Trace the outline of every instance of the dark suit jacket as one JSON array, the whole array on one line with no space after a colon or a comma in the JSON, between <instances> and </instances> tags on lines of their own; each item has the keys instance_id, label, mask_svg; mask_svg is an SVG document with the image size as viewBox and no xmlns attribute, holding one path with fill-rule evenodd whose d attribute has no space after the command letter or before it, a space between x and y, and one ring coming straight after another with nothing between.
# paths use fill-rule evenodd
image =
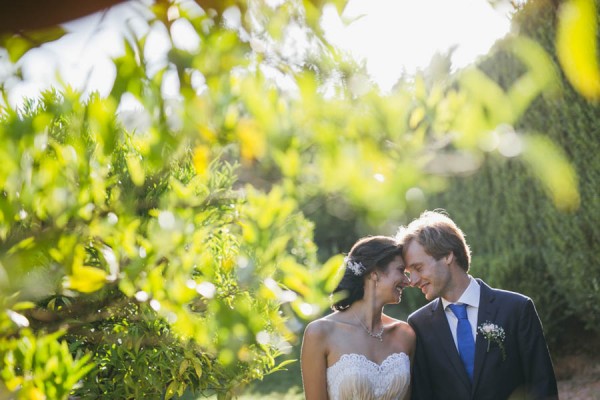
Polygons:
<instances>
[{"instance_id":1,"label":"dark suit jacket","mask_svg":"<svg viewBox=\"0 0 600 400\"><path fill-rule=\"evenodd\" d=\"M545 399L558 399L557 388L553 367L538 315L531 299L520 294L491 288L482 281L477 279L481 288L477 326L488 321L502 327L505 332L504 346L506 357L503 361L502 350L492 341L488 352L488 342L481 334L477 334L476 343L473 384L471 384L454 343L448 322L440 298L436 299L409 316L408 321L418 335L414 362L412 384L412 399L425 400L468 400Z\"/></svg>"}]
</instances>

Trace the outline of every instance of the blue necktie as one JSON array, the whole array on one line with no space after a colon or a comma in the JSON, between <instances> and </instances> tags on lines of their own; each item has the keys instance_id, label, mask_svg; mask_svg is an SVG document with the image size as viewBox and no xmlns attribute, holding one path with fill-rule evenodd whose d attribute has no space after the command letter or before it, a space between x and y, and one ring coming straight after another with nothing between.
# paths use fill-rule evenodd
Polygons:
<instances>
[{"instance_id":1,"label":"blue necktie","mask_svg":"<svg viewBox=\"0 0 600 400\"><path fill-rule=\"evenodd\" d=\"M457 340L459 353L464 366L471 381L473 380L475 345L472 333L472 329L467 316L466 308L467 304L450 304L449 306L452 311L458 320L457 329Z\"/></svg>"}]
</instances>

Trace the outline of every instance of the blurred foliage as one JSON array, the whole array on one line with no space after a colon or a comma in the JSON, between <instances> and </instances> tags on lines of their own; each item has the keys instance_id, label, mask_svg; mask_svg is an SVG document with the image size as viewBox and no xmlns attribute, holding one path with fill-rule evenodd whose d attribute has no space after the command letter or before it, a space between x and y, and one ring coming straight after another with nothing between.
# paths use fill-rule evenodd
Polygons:
<instances>
[{"instance_id":1,"label":"blurred foliage","mask_svg":"<svg viewBox=\"0 0 600 400\"><path fill-rule=\"evenodd\" d=\"M66 31L62 28L57 26L49 29L32 32L25 34L0 34L0 47L6 49L11 62L17 62L24 54L30 50L38 47L45 43L56 40L65 35Z\"/></svg>"},{"instance_id":2,"label":"blurred foliage","mask_svg":"<svg viewBox=\"0 0 600 400\"><path fill-rule=\"evenodd\" d=\"M598 19L597 4L595 0L571 0L564 2L560 8L558 18L558 25L556 29L556 37L557 55L567 78L577 91L589 99L597 100L600 96L600 65L598 61L597 38L598 26Z\"/></svg>"},{"instance_id":3,"label":"blurred foliage","mask_svg":"<svg viewBox=\"0 0 600 400\"><path fill-rule=\"evenodd\" d=\"M600 236L597 224L600 194L598 146L600 115L598 104L572 80L572 72L565 69L561 91L537 98L514 126L516 132L540 132L533 146L537 154L514 158L488 160L474 175L452 180L445 192L429 199L429 207L444 207L460 224L467 234L474 254L473 273L483 277L495 285L524 293L533 298L543 321L548 339L555 347L573 340L569 325L586 328L594 332L600 332L600 322L596 310L600 299L599 268L594 256ZM564 56L560 49L565 40L576 48L580 40L577 36L569 37L561 29L567 8L580 6L582 2L565 2L559 9L549 1L537 0L524 5L513 18L514 32L532 39L541 44L549 56L559 60ZM497 43L496 50L479 63L479 68L502 87L508 87L521 78L527 67L512 51L510 42ZM545 191L562 190L576 178L579 188L579 206L565 213L545 195ZM545 165L528 168L530 164L546 161L556 156L556 150L572 161L572 165L562 172ZM535 171L544 172L555 189L541 183ZM598 18L597 13L585 17L593 21ZM599 33L594 30L595 42Z\"/></svg>"},{"instance_id":4,"label":"blurred foliage","mask_svg":"<svg viewBox=\"0 0 600 400\"><path fill-rule=\"evenodd\" d=\"M557 65L539 43L521 36L507 40L507 50L521 62L521 77L504 87L474 65L444 81L425 74L400 80L392 92L383 95L371 82L364 68L325 42L319 23L324 1L225 2L174 2L162 1L142 8L146 28L127 33L124 54L115 59L116 79L109 95L86 97L71 88L47 91L17 107L8 103L9 87L2 86L0 117L0 252L1 348L27 348L31 342L56 342L36 360L51 371L35 369L26 358L7 356L17 374L3 376L4 390L15 396L39 395L54 398L57 387L46 383L48 374L67 374L77 378L70 392L80 397L171 398L190 392L231 397L240 386L286 366L276 358L289 351L305 321L321 314L328 304L327 295L335 286L342 255L355 240L354 220L366 227L390 225L423 206L426 194L446 189L447 177L476 171L487 157L501 163L504 157L518 155L548 196L548 207L574 211L581 205L577 183L567 154L538 134L514 129L541 95L550 96L560 90ZM147 45L152 31L166 36L171 46L160 62L149 62ZM21 47L4 47L11 60L19 60ZM330 228L339 234L327 236L329 221L342 221ZM60 333L72 356L68 358L56 332ZM318 252L314 232L327 248ZM185 45L176 32L187 30ZM20 64L16 61L13 79L18 79ZM335 1L339 13L346 1Z\"/></svg>"},{"instance_id":5,"label":"blurred foliage","mask_svg":"<svg viewBox=\"0 0 600 400\"><path fill-rule=\"evenodd\" d=\"M9 338L0 342L0 363L2 379L7 390L11 392L19 389L17 399L41 399L45 398L60 399L67 399L73 387L77 385L79 380L89 372L93 365L89 363L90 356L89 354L74 360L66 341L58 341L62 335L61 331L48 335L34 335L27 329L22 329L19 339Z\"/></svg>"},{"instance_id":6,"label":"blurred foliage","mask_svg":"<svg viewBox=\"0 0 600 400\"><path fill-rule=\"evenodd\" d=\"M273 274L274 265L290 268L315 265L314 248L310 238L311 225L297 213L293 199L282 200L275 189L267 194L247 189L243 200L234 188L234 165L216 160L201 178L193 169L192 152L184 147L159 150L168 161L159 169L145 164L143 183L136 185L130 156L140 157L135 135L123 131L102 107L111 102L94 97L84 104L66 94L46 93L40 105L25 108L21 113L8 113L2 123L4 138L24 128L13 140L10 158L19 162L13 170L7 160L2 211L5 220L2 245L3 288L7 312L27 300L37 304L23 311L23 320L39 329L67 328L69 339L76 339L78 351L93 355L97 368L81 390L96 397L117 392L125 398L180 393L187 387L228 391L235 385L256 378L274 366L274 359L291 335L277 309L286 293L277 283L267 286L262 280ZM92 126L109 133L96 140ZM262 230L257 230L255 216L260 208ZM131 359L146 367L131 371ZM298 286L304 285L301 277L294 278ZM112 150L107 152L103 143L108 142ZM234 360L248 361L237 365Z\"/></svg>"}]
</instances>

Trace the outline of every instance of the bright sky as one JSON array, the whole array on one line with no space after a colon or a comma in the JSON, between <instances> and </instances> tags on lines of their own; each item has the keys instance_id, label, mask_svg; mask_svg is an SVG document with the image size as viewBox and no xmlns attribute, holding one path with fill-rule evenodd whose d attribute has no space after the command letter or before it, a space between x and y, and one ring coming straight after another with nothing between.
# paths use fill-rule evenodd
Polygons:
<instances>
[{"instance_id":1,"label":"bright sky","mask_svg":"<svg viewBox=\"0 0 600 400\"><path fill-rule=\"evenodd\" d=\"M401 74L403 69L408 73L414 73L417 69L426 67L436 52L445 53L454 45L458 46L452 56L453 67L463 67L474 61L476 57L487 53L495 41L503 36L509 31L510 21L505 10L496 10L485 0L350 0L341 18L353 19L365 15L345 27L334 11L326 14L330 40L353 53L357 58L365 58L368 70L380 87L385 90L391 88Z\"/></svg>"},{"instance_id":2,"label":"bright sky","mask_svg":"<svg viewBox=\"0 0 600 400\"><path fill-rule=\"evenodd\" d=\"M478 56L486 53L497 39L505 35L509 29L509 19L505 13L493 9L486 0L350 0L342 16L343 20L351 20L363 15L345 27L332 7L326 10L323 21L329 39L358 57L366 60L367 68L373 79L384 90L390 89L403 72L411 73L428 65L431 58L436 52L446 52L453 44L458 46L452 58L454 68L467 65ZM24 75L28 82L13 85L9 100L16 105L23 96L36 97L41 88L47 88L58 80L87 92L97 90L104 96L110 91L115 72L109 57L116 56L123 51L122 42L114 26L132 25L135 30L138 16L128 3L112 8L105 19L111 23L97 24L102 15L94 15L66 25L67 29L76 32L29 54L23 59ZM154 47L166 46L159 40L155 40Z\"/></svg>"}]
</instances>

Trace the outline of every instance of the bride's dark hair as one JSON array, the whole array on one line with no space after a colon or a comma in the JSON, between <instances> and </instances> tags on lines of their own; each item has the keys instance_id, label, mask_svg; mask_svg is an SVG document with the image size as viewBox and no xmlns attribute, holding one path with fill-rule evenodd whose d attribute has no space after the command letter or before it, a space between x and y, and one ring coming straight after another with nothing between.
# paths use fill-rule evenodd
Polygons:
<instances>
[{"instance_id":1,"label":"bride's dark hair","mask_svg":"<svg viewBox=\"0 0 600 400\"><path fill-rule=\"evenodd\" d=\"M394 238L385 236L369 236L360 239L355 243L345 259L343 276L337 287L333 290L332 295L341 293L343 297L337 300L331 307L333 310L342 311L346 310L354 302L363 298L365 277L376 269L384 272L390 262L397 256L402 256L402 246Z\"/></svg>"}]
</instances>

